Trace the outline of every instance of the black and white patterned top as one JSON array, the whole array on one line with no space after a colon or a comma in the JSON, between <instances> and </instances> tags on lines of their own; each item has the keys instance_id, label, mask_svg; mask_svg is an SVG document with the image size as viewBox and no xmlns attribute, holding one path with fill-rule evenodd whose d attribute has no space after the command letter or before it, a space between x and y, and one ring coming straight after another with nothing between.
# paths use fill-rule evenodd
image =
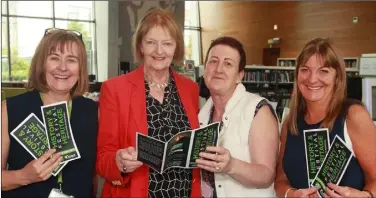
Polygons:
<instances>
[{"instance_id":1,"label":"black and white patterned top","mask_svg":"<svg viewBox=\"0 0 376 198\"><path fill-rule=\"evenodd\" d=\"M148 127L148 135L152 137L156 138L165 142L171 138L174 135L179 132L191 129L189 121L184 108L179 97L174 79L170 69L170 74L169 85L166 87L162 104L150 95L149 96L150 89L147 82L145 82L146 94L147 123ZM182 197L190 197L192 178L192 169L174 168L169 168L161 174L150 168L148 190L148 197L151 198Z\"/></svg>"},{"instance_id":2,"label":"black and white patterned top","mask_svg":"<svg viewBox=\"0 0 376 198\"><path fill-rule=\"evenodd\" d=\"M215 186L215 182L214 173L212 172L207 171L203 169L201 169L201 174L202 180L210 186L209 188L212 190L211 196L210 197L206 197L202 196L202 198L217 198L217 195ZM274 112L273 108L270 104L266 99L262 99L257 105L255 110L254 117L255 117L258 112L263 106L267 105L272 112ZM210 119L208 124L212 123L212 118L214 109L214 105L213 108L212 108L209 116ZM223 125L223 121L222 123L221 121L220 132ZM274 116L277 121L277 119L276 114L273 113Z\"/></svg>"}]
</instances>

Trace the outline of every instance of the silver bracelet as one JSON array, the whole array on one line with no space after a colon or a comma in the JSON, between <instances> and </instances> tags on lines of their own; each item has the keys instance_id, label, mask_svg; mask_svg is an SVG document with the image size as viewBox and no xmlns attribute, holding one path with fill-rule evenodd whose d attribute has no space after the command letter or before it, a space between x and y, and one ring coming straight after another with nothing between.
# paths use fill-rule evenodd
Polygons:
<instances>
[{"instance_id":1,"label":"silver bracelet","mask_svg":"<svg viewBox=\"0 0 376 198\"><path fill-rule=\"evenodd\" d=\"M287 195L290 190L298 190L295 188L291 188L287 189L287 191L285 192L285 196L283 197L287 198Z\"/></svg>"}]
</instances>

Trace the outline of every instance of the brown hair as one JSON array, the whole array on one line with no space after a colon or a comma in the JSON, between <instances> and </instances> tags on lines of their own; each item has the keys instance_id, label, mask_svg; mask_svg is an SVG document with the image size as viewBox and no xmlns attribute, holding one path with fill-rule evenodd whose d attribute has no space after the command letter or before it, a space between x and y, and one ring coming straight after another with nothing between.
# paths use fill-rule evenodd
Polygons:
<instances>
[{"instance_id":1,"label":"brown hair","mask_svg":"<svg viewBox=\"0 0 376 198\"><path fill-rule=\"evenodd\" d=\"M331 43L328 38L317 38L310 41L305 45L297 59L297 66L295 70L295 81L290 103L290 111L286 119L286 123L292 135L298 135L297 120L298 116L301 116L305 114L307 109L306 103L299 90L297 85L299 68L306 64L306 63L310 57L316 54L324 60L324 65L328 67L332 68L336 70L336 75L334 87L332 97L328 106L327 110L326 115L320 126L320 127L327 128L331 131L333 127L336 117L340 114L345 101L346 95L346 71L344 63L342 59L337 55L332 47Z\"/></svg>"},{"instance_id":2,"label":"brown hair","mask_svg":"<svg viewBox=\"0 0 376 198\"><path fill-rule=\"evenodd\" d=\"M85 47L83 41L76 35L65 30L55 30L49 33L44 36L36 48L35 53L32 59L30 68L29 72L28 83L27 88L31 90L33 89L37 90L41 92L47 92L49 88L46 81L46 72L45 65L48 55L55 51L59 49L63 54L65 49L64 47L67 45L71 48L73 43L77 44L79 51L79 77L77 82L74 86L71 91L71 97L82 96L88 89L88 80L87 63L87 59Z\"/></svg>"},{"instance_id":3,"label":"brown hair","mask_svg":"<svg viewBox=\"0 0 376 198\"><path fill-rule=\"evenodd\" d=\"M163 9L158 8L154 8L147 13L140 21L134 34L132 40L132 46L133 50L132 50L135 62L142 62L143 56L140 45L144 37L153 27L158 26L167 29L171 36L176 42L176 47L174 57L174 61L178 63L182 62L184 58L184 40L182 30L175 20L173 15L170 11Z\"/></svg>"},{"instance_id":4,"label":"brown hair","mask_svg":"<svg viewBox=\"0 0 376 198\"><path fill-rule=\"evenodd\" d=\"M220 37L212 41L212 42L206 54L205 63L204 62L205 66L208 60L208 56L211 49L217 45L225 45L230 47L238 51L239 55L240 55L239 70L238 70L239 72L243 71L246 65L246 55L243 46L240 41L236 40L235 38L229 37Z\"/></svg>"}]
</instances>

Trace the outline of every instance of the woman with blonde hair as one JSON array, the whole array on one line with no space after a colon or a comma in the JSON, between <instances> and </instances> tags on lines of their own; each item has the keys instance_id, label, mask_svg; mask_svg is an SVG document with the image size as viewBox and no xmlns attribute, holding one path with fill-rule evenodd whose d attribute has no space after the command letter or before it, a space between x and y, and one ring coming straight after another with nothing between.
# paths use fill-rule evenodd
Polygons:
<instances>
[{"instance_id":1,"label":"woman with blonde hair","mask_svg":"<svg viewBox=\"0 0 376 198\"><path fill-rule=\"evenodd\" d=\"M275 188L276 192L279 197L301 197L316 196L317 188L309 186L308 181L303 131L309 129L328 128L331 143L336 135L344 140L349 148L351 148L355 156L351 160L345 172L339 185L329 183L325 192L327 196L334 197L372 197L376 192L376 169L373 167L376 162L376 156L374 152L376 149L376 128L366 109L357 101L346 99L346 70L343 62L333 49L327 38L317 38L312 40L305 45L297 59L297 67L295 73L296 77L290 105L290 111L282 127L280 153L278 161L277 172L275 183Z\"/></svg>"}]
</instances>

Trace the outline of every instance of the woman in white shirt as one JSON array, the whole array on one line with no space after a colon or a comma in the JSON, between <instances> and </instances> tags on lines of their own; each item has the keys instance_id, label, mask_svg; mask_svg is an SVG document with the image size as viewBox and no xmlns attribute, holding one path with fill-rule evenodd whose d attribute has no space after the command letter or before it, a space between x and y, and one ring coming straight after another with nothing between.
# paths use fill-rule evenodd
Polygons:
<instances>
[{"instance_id":1,"label":"woman in white shirt","mask_svg":"<svg viewBox=\"0 0 376 198\"><path fill-rule=\"evenodd\" d=\"M245 52L241 43L235 39L230 37L220 37L212 42L207 53L205 61L205 70L204 75L205 83L210 92L211 96L200 111L199 118L201 127L213 122L221 122L221 128L218 140L218 146L214 147L208 147L206 151L199 154L201 158L196 161L201 170L201 185L202 197L271 197L275 195L273 184L278 153L279 141L279 128L277 116L272 108L266 99L255 94L247 92L241 81L244 75L244 70L246 62Z\"/></svg>"}]
</instances>

